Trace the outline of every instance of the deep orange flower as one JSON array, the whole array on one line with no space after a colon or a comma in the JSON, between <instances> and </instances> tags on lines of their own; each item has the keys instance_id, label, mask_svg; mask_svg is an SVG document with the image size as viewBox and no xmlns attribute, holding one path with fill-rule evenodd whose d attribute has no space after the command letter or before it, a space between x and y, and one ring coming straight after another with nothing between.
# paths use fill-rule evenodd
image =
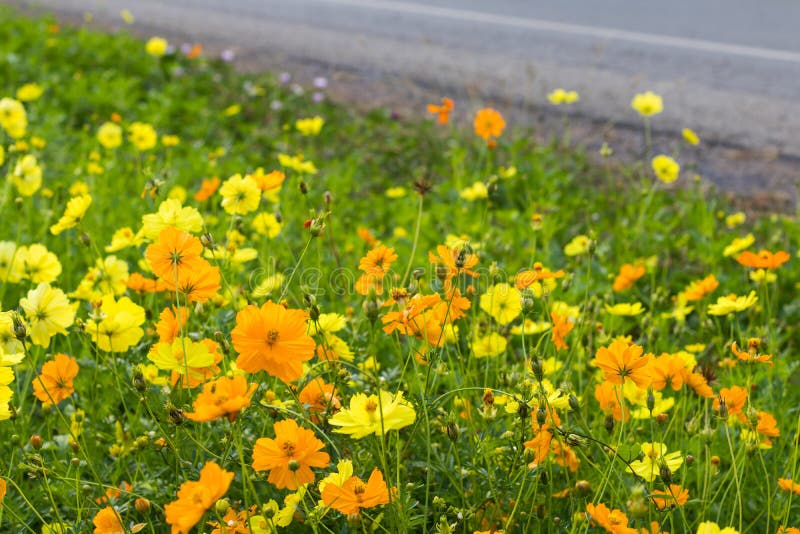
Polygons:
<instances>
[{"instance_id":1,"label":"deep orange flower","mask_svg":"<svg viewBox=\"0 0 800 534\"><path fill-rule=\"evenodd\" d=\"M660 391L664 389L668 386L676 391L680 390L683 384L686 368L682 359L678 356L665 353L657 357L652 358L648 369L650 373L651 381L651 385L655 391Z\"/></svg>"},{"instance_id":2,"label":"deep orange flower","mask_svg":"<svg viewBox=\"0 0 800 534\"><path fill-rule=\"evenodd\" d=\"M174 281L179 278L181 274L199 268L201 263L206 261L202 259L203 246L199 239L184 231L174 227L167 227L160 232L158 241L148 246L145 252L145 256L153 272L161 279Z\"/></svg>"},{"instance_id":3,"label":"deep orange flower","mask_svg":"<svg viewBox=\"0 0 800 534\"><path fill-rule=\"evenodd\" d=\"M7 484L5 480L6 479L0 478L0 506L1 506L7 491Z\"/></svg>"},{"instance_id":4,"label":"deep orange flower","mask_svg":"<svg viewBox=\"0 0 800 534\"><path fill-rule=\"evenodd\" d=\"M245 509L238 512L231 506L222 518L222 521L210 521L206 524L215 528L211 532L211 534L253 534L254 531L259 532L263 530L256 530L255 524L251 530L250 523L252 517L259 515L254 504L249 511ZM262 518L258 519L254 519L254 521L262 521L264 525L263 531L266 532L266 520Z\"/></svg>"},{"instance_id":5,"label":"deep orange flower","mask_svg":"<svg viewBox=\"0 0 800 534\"><path fill-rule=\"evenodd\" d=\"M364 272L357 281L355 288L358 293L364 295L368 294L373 290L378 294L383 293L383 286L382 281L384 277L389 271L393 262L397 260L397 255L394 248L378 244L363 257L360 261L358 268Z\"/></svg>"},{"instance_id":6,"label":"deep orange flower","mask_svg":"<svg viewBox=\"0 0 800 534\"><path fill-rule=\"evenodd\" d=\"M795 482L790 479L780 478L778 481L778 487L784 491L790 492L796 495L800 495L800 484Z\"/></svg>"},{"instance_id":7,"label":"deep orange flower","mask_svg":"<svg viewBox=\"0 0 800 534\"><path fill-rule=\"evenodd\" d=\"M603 528L608 532L615 534L638 534L638 530L628 527L628 518L621 510L615 509L609 509L606 505L601 503L597 505L591 503L587 503L586 508L586 513L590 516L592 523Z\"/></svg>"},{"instance_id":8,"label":"deep orange flower","mask_svg":"<svg viewBox=\"0 0 800 534\"><path fill-rule=\"evenodd\" d=\"M557 279L565 276L564 270L552 271L544 267L539 261L533 264L533 268L524 270L518 273L515 278L515 286L518 290L522 290L537 282L549 279Z\"/></svg>"},{"instance_id":9,"label":"deep orange flower","mask_svg":"<svg viewBox=\"0 0 800 534\"><path fill-rule=\"evenodd\" d=\"M737 262L747 267L759 269L775 269L790 260L789 254L784 251L779 251L774 254L766 250L760 250L757 254L750 251L743 251L737 259Z\"/></svg>"},{"instance_id":10,"label":"deep orange flower","mask_svg":"<svg viewBox=\"0 0 800 534\"><path fill-rule=\"evenodd\" d=\"M95 516L93 520L94 528L94 534L125 534L125 529L121 522L118 512L111 506L107 506L99 511Z\"/></svg>"},{"instance_id":11,"label":"deep orange flower","mask_svg":"<svg viewBox=\"0 0 800 534\"><path fill-rule=\"evenodd\" d=\"M441 99L441 105L432 104L428 104L427 109L428 112L437 115L438 122L441 124L447 124L449 121L449 116L454 107L454 103L452 99L446 97Z\"/></svg>"},{"instance_id":12,"label":"deep orange flower","mask_svg":"<svg viewBox=\"0 0 800 534\"><path fill-rule=\"evenodd\" d=\"M187 59L194 59L198 57L202 54L202 45L199 43L195 43L191 48L186 54Z\"/></svg>"},{"instance_id":13,"label":"deep orange flower","mask_svg":"<svg viewBox=\"0 0 800 534\"><path fill-rule=\"evenodd\" d=\"M449 306L441 298L439 294L424 295L418 294L404 302L404 307L399 311L386 313L381 319L384 325L383 329L385 333L390 334L395 331L406 335L410 335L422 340L432 346L439 346L444 342L443 330Z\"/></svg>"},{"instance_id":14,"label":"deep orange flower","mask_svg":"<svg viewBox=\"0 0 800 534\"><path fill-rule=\"evenodd\" d=\"M191 302L205 302L216 295L221 286L220 284L221 278L219 268L210 265L207 261L201 258L195 267L190 270L183 270L179 275L177 281L177 286L174 281L167 278L161 278L170 291L177 291L184 295Z\"/></svg>"},{"instance_id":15,"label":"deep orange flower","mask_svg":"<svg viewBox=\"0 0 800 534\"><path fill-rule=\"evenodd\" d=\"M635 344L629 344L623 340L615 340L607 347L600 347L591 363L602 369L606 380L613 384L622 385L626 379L632 380L638 388L646 388L649 384L650 378L647 368L649 356L642 356L643 348Z\"/></svg>"},{"instance_id":16,"label":"deep orange flower","mask_svg":"<svg viewBox=\"0 0 800 534\"><path fill-rule=\"evenodd\" d=\"M285 173L279 170L275 170L265 174L259 169L254 173L249 176L256 182L259 189L263 192L270 190L279 188L285 180Z\"/></svg>"},{"instance_id":17,"label":"deep orange flower","mask_svg":"<svg viewBox=\"0 0 800 534\"><path fill-rule=\"evenodd\" d=\"M756 338L750 338L747 343L748 347L748 351L743 351L739 349L735 340L732 344L731 349L734 355L739 359L746 362L765 363L771 367L773 366L772 355L766 354L759 354L758 349L760 344L760 340Z\"/></svg>"},{"instance_id":18,"label":"deep orange flower","mask_svg":"<svg viewBox=\"0 0 800 534\"><path fill-rule=\"evenodd\" d=\"M53 360L45 363L42 367L41 374L33 380L34 394L44 405L56 404L70 396L74 391L73 380L77 375L79 370L79 366L76 360L64 354L56 354Z\"/></svg>"},{"instance_id":19,"label":"deep orange flower","mask_svg":"<svg viewBox=\"0 0 800 534\"><path fill-rule=\"evenodd\" d=\"M379 240L375 238L375 237L368 228L362 227L357 228L357 233L360 239L362 239L368 246L373 247L377 246L379 244Z\"/></svg>"},{"instance_id":20,"label":"deep orange flower","mask_svg":"<svg viewBox=\"0 0 800 534\"><path fill-rule=\"evenodd\" d=\"M570 322L567 316L562 316L554 312L550 313L553 324L551 330L552 340L557 350L566 350L570 347L564 342L564 336L568 335L572 330L574 326L574 323Z\"/></svg>"},{"instance_id":21,"label":"deep orange flower","mask_svg":"<svg viewBox=\"0 0 800 534\"><path fill-rule=\"evenodd\" d=\"M194 199L199 202L204 201L212 197L219 187L221 182L221 180L217 177L213 177L208 179L203 179L201 185L200 189L194 194Z\"/></svg>"},{"instance_id":22,"label":"deep orange flower","mask_svg":"<svg viewBox=\"0 0 800 534\"><path fill-rule=\"evenodd\" d=\"M636 280L642 277L646 272L644 264L637 264L635 265L627 263L621 267L620 272L615 279L613 286L613 290L616 292L620 292L632 287Z\"/></svg>"},{"instance_id":23,"label":"deep orange flower","mask_svg":"<svg viewBox=\"0 0 800 534\"><path fill-rule=\"evenodd\" d=\"M311 468L324 468L328 466L330 458L328 454L320 451L325 446L315 435L313 431L298 426L292 418L274 423L275 438L261 438L256 441L253 451L253 462L252 466L255 471L271 471L267 480L279 489L287 488L291 490L297 489L300 485L314 481L315 476Z\"/></svg>"},{"instance_id":24,"label":"deep orange flower","mask_svg":"<svg viewBox=\"0 0 800 534\"><path fill-rule=\"evenodd\" d=\"M651 492L650 496L658 510L673 509L682 506L688 501L689 495L689 491L677 484L671 484L668 491L659 490L655 490Z\"/></svg>"},{"instance_id":25,"label":"deep orange flower","mask_svg":"<svg viewBox=\"0 0 800 534\"><path fill-rule=\"evenodd\" d=\"M746 421L743 411L748 394L747 388L738 386L733 386L729 388L722 388L713 403L713 408L716 412L720 410L721 402L724 400L727 411L729 415L737 415L742 422Z\"/></svg>"},{"instance_id":26,"label":"deep orange flower","mask_svg":"<svg viewBox=\"0 0 800 534\"><path fill-rule=\"evenodd\" d=\"M372 508L389 502L389 491L381 472L376 467L365 484L359 477L353 476L346 480L341 487L332 482L325 485L322 491L322 500L325 505L347 515L358 515L362 509Z\"/></svg>"},{"instance_id":27,"label":"deep orange flower","mask_svg":"<svg viewBox=\"0 0 800 534\"><path fill-rule=\"evenodd\" d=\"M168 289L167 285L161 280L147 278L139 273L132 273L129 277L126 283L127 288L137 292L152 293L161 292Z\"/></svg>"},{"instance_id":28,"label":"deep orange flower","mask_svg":"<svg viewBox=\"0 0 800 534\"><path fill-rule=\"evenodd\" d=\"M436 254L429 252L429 262L437 266L437 275L440 268L444 269L443 273L447 283L456 275L465 274L474 277L479 277L478 273L471 269L476 266L479 260L478 256L465 247L456 247L451 249L445 245L439 245L436 249ZM445 287L450 287L446 282Z\"/></svg>"},{"instance_id":29,"label":"deep orange flower","mask_svg":"<svg viewBox=\"0 0 800 534\"><path fill-rule=\"evenodd\" d=\"M250 405L252 395L259 386L254 383L248 384L244 376L237 375L231 378L227 377L221 377L211 382L204 384L203 389L193 403L194 412L184 413L186 417L197 422L209 421L226 416L231 420L244 408Z\"/></svg>"},{"instance_id":30,"label":"deep orange flower","mask_svg":"<svg viewBox=\"0 0 800 534\"><path fill-rule=\"evenodd\" d=\"M188 481L183 483L177 493L178 499L168 504L164 507L166 522L171 525L171 534L188 534L193 527L198 523L207 510L226 494L235 473L225 471L216 462L211 461L206 463L200 473L200 479L196 481Z\"/></svg>"},{"instance_id":31,"label":"deep orange flower","mask_svg":"<svg viewBox=\"0 0 800 534\"><path fill-rule=\"evenodd\" d=\"M719 282L713 274L712 274L700 280L691 282L688 287L684 290L683 294L688 302L696 301L701 299L713 291L719 286Z\"/></svg>"},{"instance_id":32,"label":"deep orange flower","mask_svg":"<svg viewBox=\"0 0 800 534\"><path fill-rule=\"evenodd\" d=\"M329 410L336 411L342 406L340 400L335 393L335 385L326 383L323 379L318 377L308 382L300 392L298 396L299 402L309 411L313 413L322 413Z\"/></svg>"},{"instance_id":33,"label":"deep orange flower","mask_svg":"<svg viewBox=\"0 0 800 534\"><path fill-rule=\"evenodd\" d=\"M614 420L621 421L623 412L620 403L620 397L617 388L611 383L607 381L603 381L595 386L595 398L598 402L602 411L613 416ZM630 410L625 410L625 416L626 422L630 417Z\"/></svg>"},{"instance_id":34,"label":"deep orange flower","mask_svg":"<svg viewBox=\"0 0 800 534\"><path fill-rule=\"evenodd\" d=\"M762 444L767 446L771 446L772 442L769 438L780 436L780 431L777 425L777 421L773 415L764 411L758 411L757 415L756 432L764 437Z\"/></svg>"},{"instance_id":35,"label":"deep orange flower","mask_svg":"<svg viewBox=\"0 0 800 534\"><path fill-rule=\"evenodd\" d=\"M236 326L231 333L233 345L239 355L236 363L239 368L251 374L262 370L287 382L297 380L302 374L302 362L310 360L314 356L315 342L307 333L307 313L301 310L287 309L280 305L267 300L260 308L250 304L236 315Z\"/></svg>"},{"instance_id":36,"label":"deep orange flower","mask_svg":"<svg viewBox=\"0 0 800 534\"><path fill-rule=\"evenodd\" d=\"M501 135L506 125L505 121L499 112L491 108L485 108L478 111L474 120L474 132L480 137L489 142Z\"/></svg>"},{"instance_id":37,"label":"deep orange flower","mask_svg":"<svg viewBox=\"0 0 800 534\"><path fill-rule=\"evenodd\" d=\"M552 412L548 415L545 424L540 425L535 415L532 416L533 420L533 438L523 443L524 447L533 451L533 458L528 467L533 468L545 462L551 453L556 464L566 467L572 472L576 472L580 462L573 450L561 440L555 439L552 428L560 426L561 422L556 412Z\"/></svg>"},{"instance_id":38,"label":"deep orange flower","mask_svg":"<svg viewBox=\"0 0 800 534\"><path fill-rule=\"evenodd\" d=\"M159 342L171 344L180 333L185 326L189 316L189 309L186 307L180 307L179 313L175 313L174 308L165 308L159 316L160 320L156 324L156 331L159 337Z\"/></svg>"},{"instance_id":39,"label":"deep orange flower","mask_svg":"<svg viewBox=\"0 0 800 534\"><path fill-rule=\"evenodd\" d=\"M699 396L707 398L711 398L715 396L712 389L708 384L706 378L701 373L691 372L685 369L683 378L685 384L689 387Z\"/></svg>"}]
</instances>

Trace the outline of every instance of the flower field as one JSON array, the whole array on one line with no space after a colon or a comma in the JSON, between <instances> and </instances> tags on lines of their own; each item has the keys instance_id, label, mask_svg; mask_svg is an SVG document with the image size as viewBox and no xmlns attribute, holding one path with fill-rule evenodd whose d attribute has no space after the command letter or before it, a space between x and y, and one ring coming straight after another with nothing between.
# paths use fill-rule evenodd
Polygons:
<instances>
[{"instance_id":1,"label":"flower field","mask_svg":"<svg viewBox=\"0 0 800 534\"><path fill-rule=\"evenodd\" d=\"M800 231L792 215L750 213L744 198L735 207L698 178L693 161L703 148L701 123L665 144L652 144L651 132L667 102L649 91L631 96L630 118L642 123L642 156L637 164L621 163L605 143L597 155L569 144L569 121L544 144L491 102L439 100L420 112L428 119L403 118L383 109L361 114L326 100L326 79L304 88L285 75L244 75L197 45L102 34L23 17L0 5L0 207L0 532L43 533L499 532L738 533L800 532L800 382L797 335ZM546 105L579 110L579 94L554 88Z\"/></svg>"}]
</instances>

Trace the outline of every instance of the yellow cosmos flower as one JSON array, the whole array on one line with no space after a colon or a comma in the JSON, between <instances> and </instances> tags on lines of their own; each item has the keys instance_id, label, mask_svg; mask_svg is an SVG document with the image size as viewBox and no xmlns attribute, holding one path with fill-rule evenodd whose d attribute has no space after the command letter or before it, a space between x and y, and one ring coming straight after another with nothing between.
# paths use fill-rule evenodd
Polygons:
<instances>
[{"instance_id":1,"label":"yellow cosmos flower","mask_svg":"<svg viewBox=\"0 0 800 534\"><path fill-rule=\"evenodd\" d=\"M75 312L64 292L60 289L51 287L49 283L41 283L34 289L29 290L26 297L20 299L20 306L23 310L29 326L29 334L34 344L47 347L51 337L57 334L67 334L67 328L73 324Z\"/></svg>"},{"instance_id":2,"label":"yellow cosmos flower","mask_svg":"<svg viewBox=\"0 0 800 534\"><path fill-rule=\"evenodd\" d=\"M149 150L155 147L157 142L158 136L156 130L149 124L138 122L133 122L128 128L128 139L138 151L144 151Z\"/></svg>"},{"instance_id":3,"label":"yellow cosmos flower","mask_svg":"<svg viewBox=\"0 0 800 534\"><path fill-rule=\"evenodd\" d=\"M732 527L721 528L716 522L707 521L699 524L696 534L739 534L739 531L738 531Z\"/></svg>"},{"instance_id":4,"label":"yellow cosmos flower","mask_svg":"<svg viewBox=\"0 0 800 534\"><path fill-rule=\"evenodd\" d=\"M641 116L648 117L663 112L663 101L661 96L650 91L646 91L648 92L636 94L631 101L631 107L638 112Z\"/></svg>"},{"instance_id":5,"label":"yellow cosmos flower","mask_svg":"<svg viewBox=\"0 0 800 534\"><path fill-rule=\"evenodd\" d=\"M122 144L123 132L120 126L112 122L106 122L101 125L97 132L97 138L99 143L104 147L110 149L117 148Z\"/></svg>"},{"instance_id":6,"label":"yellow cosmos flower","mask_svg":"<svg viewBox=\"0 0 800 534\"><path fill-rule=\"evenodd\" d=\"M472 201L484 199L488 198L488 189L486 185L482 182L475 182L475 183L467 187L460 192L459 196L465 200Z\"/></svg>"},{"instance_id":7,"label":"yellow cosmos flower","mask_svg":"<svg viewBox=\"0 0 800 534\"><path fill-rule=\"evenodd\" d=\"M665 183L670 183L676 180L679 176L680 166L674 159L666 155L661 154L653 158L651 164L654 172L659 180Z\"/></svg>"},{"instance_id":8,"label":"yellow cosmos flower","mask_svg":"<svg viewBox=\"0 0 800 534\"><path fill-rule=\"evenodd\" d=\"M14 333L14 312L7 311L5 312L0 312L0 366L4 366L13 365L19 363L25 357L24 347L21 341L19 341ZM22 321L19 316L17 320Z\"/></svg>"},{"instance_id":9,"label":"yellow cosmos flower","mask_svg":"<svg viewBox=\"0 0 800 534\"><path fill-rule=\"evenodd\" d=\"M176 146L180 144L180 138L176 135L162 135L162 145L165 147L172 147Z\"/></svg>"},{"instance_id":10,"label":"yellow cosmos flower","mask_svg":"<svg viewBox=\"0 0 800 534\"><path fill-rule=\"evenodd\" d=\"M752 271L749 275L750 280L758 284L772 283L777 280L777 275L773 272L769 270L765 269L759 269Z\"/></svg>"},{"instance_id":11,"label":"yellow cosmos flower","mask_svg":"<svg viewBox=\"0 0 800 534\"><path fill-rule=\"evenodd\" d=\"M235 174L226 180L220 188L219 193L223 198L221 205L227 213L243 215L256 210L260 204L261 196L261 191L254 180L248 176L242 177L241 174Z\"/></svg>"},{"instance_id":12,"label":"yellow cosmos flower","mask_svg":"<svg viewBox=\"0 0 800 534\"><path fill-rule=\"evenodd\" d=\"M304 160L302 156L290 156L286 154L278 154L278 159L281 166L292 169L299 173L312 174L316 174L318 171L314 163L309 160Z\"/></svg>"},{"instance_id":13,"label":"yellow cosmos flower","mask_svg":"<svg viewBox=\"0 0 800 534\"><path fill-rule=\"evenodd\" d=\"M755 241L754 235L751 233L741 238L735 238L723 251L723 255L726 257L734 256L746 249L750 247Z\"/></svg>"},{"instance_id":14,"label":"yellow cosmos flower","mask_svg":"<svg viewBox=\"0 0 800 534\"><path fill-rule=\"evenodd\" d=\"M743 212L736 212L725 217L725 223L728 228L732 229L742 224L746 221L746 214Z\"/></svg>"},{"instance_id":15,"label":"yellow cosmos flower","mask_svg":"<svg viewBox=\"0 0 800 534\"><path fill-rule=\"evenodd\" d=\"M285 277L282 273L277 273L267 277L255 287L251 293L253 297L265 297L278 290L282 287Z\"/></svg>"},{"instance_id":16,"label":"yellow cosmos flower","mask_svg":"<svg viewBox=\"0 0 800 534\"><path fill-rule=\"evenodd\" d=\"M42 184L42 171L35 157L28 153L17 162L11 175L12 181L21 196L31 196L39 190Z\"/></svg>"},{"instance_id":17,"label":"yellow cosmos flower","mask_svg":"<svg viewBox=\"0 0 800 534\"><path fill-rule=\"evenodd\" d=\"M295 123L295 128L304 136L315 136L319 134L324 124L324 118L316 116L311 118L298 119Z\"/></svg>"},{"instance_id":18,"label":"yellow cosmos flower","mask_svg":"<svg viewBox=\"0 0 800 534\"><path fill-rule=\"evenodd\" d=\"M568 256L576 256L586 254L589 250L592 243L591 239L585 235L576 235L564 248L564 253Z\"/></svg>"},{"instance_id":19,"label":"yellow cosmos flower","mask_svg":"<svg viewBox=\"0 0 800 534\"><path fill-rule=\"evenodd\" d=\"M685 141L689 144L694 146L698 145L700 141L698 135L692 130L688 128L684 128L682 131L682 136Z\"/></svg>"},{"instance_id":20,"label":"yellow cosmos flower","mask_svg":"<svg viewBox=\"0 0 800 534\"><path fill-rule=\"evenodd\" d=\"M259 234L267 237L271 239L279 235L282 229L282 224L274 214L270 213L260 213L255 216L251 224L254 230Z\"/></svg>"},{"instance_id":21,"label":"yellow cosmos flower","mask_svg":"<svg viewBox=\"0 0 800 534\"><path fill-rule=\"evenodd\" d=\"M120 298L117 302L112 295L106 295L102 299L100 308L96 313L99 317L89 319L84 326L86 331L101 350L109 352L125 352L138 342L145 333L141 327L145 320L145 310L126 297Z\"/></svg>"},{"instance_id":22,"label":"yellow cosmos flower","mask_svg":"<svg viewBox=\"0 0 800 534\"><path fill-rule=\"evenodd\" d=\"M128 263L119 259L112 254L104 259L97 259L94 266L89 269L75 291L68 296L82 300L99 300L105 295L111 294L117 296L123 294L126 290L126 283L129 277Z\"/></svg>"},{"instance_id":23,"label":"yellow cosmos flower","mask_svg":"<svg viewBox=\"0 0 800 534\"><path fill-rule=\"evenodd\" d=\"M562 88L558 88L548 94L547 97L551 104L555 105L570 104L579 101L580 98L579 93L573 90L567 91Z\"/></svg>"},{"instance_id":24,"label":"yellow cosmos flower","mask_svg":"<svg viewBox=\"0 0 800 534\"><path fill-rule=\"evenodd\" d=\"M405 187L399 186L391 187L386 190L385 194L387 198L394 199L400 198L406 195L407 191Z\"/></svg>"},{"instance_id":25,"label":"yellow cosmos flower","mask_svg":"<svg viewBox=\"0 0 800 534\"><path fill-rule=\"evenodd\" d=\"M172 343L158 343L148 354L148 358L160 369L174 371L184 375L188 370L204 368L210 366L214 363L214 355L210 353L208 347L202 342L195 342L185 337L176 337Z\"/></svg>"},{"instance_id":26,"label":"yellow cosmos flower","mask_svg":"<svg viewBox=\"0 0 800 534\"><path fill-rule=\"evenodd\" d=\"M758 300L755 291L751 291L747 296L739 296L732 294L718 298L717 302L708 306L708 314L720 316L743 311L753 306Z\"/></svg>"},{"instance_id":27,"label":"yellow cosmos flower","mask_svg":"<svg viewBox=\"0 0 800 534\"><path fill-rule=\"evenodd\" d=\"M150 55L157 57L162 57L167 52L168 46L168 41L165 39L157 36L151 38L146 42L145 47L145 51Z\"/></svg>"},{"instance_id":28,"label":"yellow cosmos flower","mask_svg":"<svg viewBox=\"0 0 800 534\"><path fill-rule=\"evenodd\" d=\"M144 215L142 218L143 227L142 231L145 238L152 240L156 240L163 229L169 227L174 227L190 233L196 233L201 231L203 227L203 219L198 210L192 207L183 207L180 201L173 199L167 199L160 204L157 213Z\"/></svg>"},{"instance_id":29,"label":"yellow cosmos flower","mask_svg":"<svg viewBox=\"0 0 800 534\"><path fill-rule=\"evenodd\" d=\"M527 336L542 333L551 328L551 323L544 321L536 321L526 318L523 325L518 325L511 328L510 333L517 336L525 335Z\"/></svg>"},{"instance_id":30,"label":"yellow cosmos flower","mask_svg":"<svg viewBox=\"0 0 800 534\"><path fill-rule=\"evenodd\" d=\"M662 443L655 442L651 443L641 443L641 450L644 456L643 460L637 460L630 463L630 470L648 482L652 482L659 475L660 469L664 466L668 467L670 471L674 473L683 463L683 458L680 451L667 453L667 446Z\"/></svg>"},{"instance_id":31,"label":"yellow cosmos flower","mask_svg":"<svg viewBox=\"0 0 800 534\"><path fill-rule=\"evenodd\" d=\"M54 235L58 235L64 231L78 225L84 216L92 202L92 197L88 195L83 195L71 198L68 202L64 215L60 218L58 222L50 227L50 232Z\"/></svg>"},{"instance_id":32,"label":"yellow cosmos flower","mask_svg":"<svg viewBox=\"0 0 800 534\"><path fill-rule=\"evenodd\" d=\"M0 126L7 131L12 138L18 138L24 135L27 124L27 116L23 103L17 100L9 98L2 98L0 101Z\"/></svg>"},{"instance_id":33,"label":"yellow cosmos flower","mask_svg":"<svg viewBox=\"0 0 800 534\"><path fill-rule=\"evenodd\" d=\"M111 244L103 248L107 252L115 252L131 246L137 246L141 244L141 240L133 231L130 227L124 227L115 231L112 237Z\"/></svg>"},{"instance_id":34,"label":"yellow cosmos flower","mask_svg":"<svg viewBox=\"0 0 800 534\"><path fill-rule=\"evenodd\" d=\"M501 325L505 325L511 322L519 316L522 310L521 299L521 292L514 287L506 283L500 283L488 288L485 294L481 295L480 300L480 308L491 316Z\"/></svg>"},{"instance_id":35,"label":"yellow cosmos flower","mask_svg":"<svg viewBox=\"0 0 800 534\"><path fill-rule=\"evenodd\" d=\"M359 439L371 434L382 435L391 430L396 430L412 424L415 420L416 414L409 402L403 399L403 393L399 392L395 395L387 391L380 390L379 395L367 395L363 393L358 393L351 398L348 408L341 410L329 420L330 424L339 427L333 432L351 435L355 439Z\"/></svg>"},{"instance_id":36,"label":"yellow cosmos flower","mask_svg":"<svg viewBox=\"0 0 800 534\"><path fill-rule=\"evenodd\" d=\"M475 357L477 358L498 356L506 350L507 344L507 340L498 333L492 332L482 337L477 337L472 341L471 346Z\"/></svg>"},{"instance_id":37,"label":"yellow cosmos flower","mask_svg":"<svg viewBox=\"0 0 800 534\"><path fill-rule=\"evenodd\" d=\"M35 83L27 83L18 88L16 94L17 99L23 102L28 102L36 100L43 94L43 88L39 85Z\"/></svg>"},{"instance_id":38,"label":"yellow cosmos flower","mask_svg":"<svg viewBox=\"0 0 800 534\"><path fill-rule=\"evenodd\" d=\"M644 308L640 302L633 303L620 303L612 306L607 304L605 306L605 311L611 315L620 316L635 316L644 312Z\"/></svg>"},{"instance_id":39,"label":"yellow cosmos flower","mask_svg":"<svg viewBox=\"0 0 800 534\"><path fill-rule=\"evenodd\" d=\"M37 284L42 282L47 283L55 281L62 272L62 267L56 255L48 250L43 244L34 244L29 246L22 246L17 249L14 267L20 279L28 279Z\"/></svg>"}]
</instances>

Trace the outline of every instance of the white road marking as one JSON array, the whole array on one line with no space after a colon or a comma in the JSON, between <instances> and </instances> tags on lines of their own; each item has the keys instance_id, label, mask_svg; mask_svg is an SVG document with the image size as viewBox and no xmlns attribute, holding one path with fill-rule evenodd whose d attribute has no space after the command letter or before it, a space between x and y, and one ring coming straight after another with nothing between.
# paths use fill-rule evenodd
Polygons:
<instances>
[{"instance_id":1,"label":"white road marking","mask_svg":"<svg viewBox=\"0 0 800 534\"><path fill-rule=\"evenodd\" d=\"M470 22L489 24L613 40L624 41L642 44L691 50L777 61L800 63L800 53L786 50L756 47L696 39L621 30L610 28L564 23L531 18L526 18L495 14L477 11L434 6L391 0L314 0L323 3L388 11L417 15L439 17Z\"/></svg>"}]
</instances>

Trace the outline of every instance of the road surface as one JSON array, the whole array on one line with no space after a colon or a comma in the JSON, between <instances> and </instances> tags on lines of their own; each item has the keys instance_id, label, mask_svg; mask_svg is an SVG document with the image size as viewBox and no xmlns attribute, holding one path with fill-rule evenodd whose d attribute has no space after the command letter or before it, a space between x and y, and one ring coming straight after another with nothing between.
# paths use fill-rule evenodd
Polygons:
<instances>
[{"instance_id":1,"label":"road surface","mask_svg":"<svg viewBox=\"0 0 800 534\"><path fill-rule=\"evenodd\" d=\"M430 96L442 94L463 95L462 102L472 107L487 103L502 109L547 109L546 93L556 87L579 90L582 99L573 112L592 123L635 129L639 119L629 106L634 93L650 89L664 95L665 112L654 119L654 129L669 135L689 126L717 150L737 158L732 166L709 164L704 168L716 182L728 180L732 189L776 188L774 175L779 174L782 188L790 187L800 172L800 1L787 0L675 0L659 2L633 2L629 0L573 0L557 2L519 0L1 0L20 5L45 8L75 18L89 11L100 24L123 26L119 13L126 7L137 17L132 30L229 48L258 68L279 68L310 63L323 74L344 73L363 82L377 102L383 93L396 100L398 87L411 83L428 90Z\"/></svg>"}]
</instances>

